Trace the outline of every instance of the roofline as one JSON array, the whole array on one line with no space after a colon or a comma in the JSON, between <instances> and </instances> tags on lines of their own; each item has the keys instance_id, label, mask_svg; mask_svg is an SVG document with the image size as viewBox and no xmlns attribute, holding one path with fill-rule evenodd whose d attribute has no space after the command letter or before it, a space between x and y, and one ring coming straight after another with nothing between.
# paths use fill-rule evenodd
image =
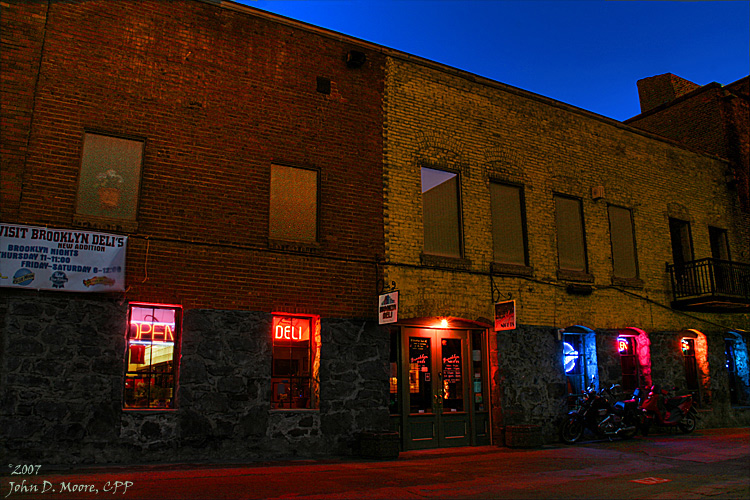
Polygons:
<instances>
[{"instance_id":1,"label":"roofline","mask_svg":"<svg viewBox=\"0 0 750 500\"><path fill-rule=\"evenodd\" d=\"M623 130L655 140L710 158L726 162L729 160L690 148L679 142L635 127L614 119L547 97L454 67L401 51L308 23L235 2L231 0L194 0L204 3L270 20L280 24L314 33L327 38L342 42L351 44L395 58L417 64L462 78L478 84L497 89L524 98L540 102L547 105L593 119ZM695 91L697 91L714 84L710 84Z\"/></svg>"}]
</instances>

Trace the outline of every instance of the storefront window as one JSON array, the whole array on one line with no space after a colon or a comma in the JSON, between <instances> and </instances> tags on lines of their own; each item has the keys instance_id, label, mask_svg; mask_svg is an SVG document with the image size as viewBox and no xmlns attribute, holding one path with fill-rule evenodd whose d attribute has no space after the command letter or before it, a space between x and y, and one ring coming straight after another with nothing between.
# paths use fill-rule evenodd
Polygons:
<instances>
[{"instance_id":1,"label":"storefront window","mask_svg":"<svg viewBox=\"0 0 750 500\"><path fill-rule=\"evenodd\" d=\"M274 316L272 322L273 348L272 371L272 408L315 408L316 394L315 379L314 375L316 366L315 362L317 351L314 332L314 320L309 317L283 316Z\"/></svg>"},{"instance_id":2,"label":"storefront window","mask_svg":"<svg viewBox=\"0 0 750 500\"><path fill-rule=\"evenodd\" d=\"M472 331L472 358L473 384L474 404L474 409L479 412L487 410L485 394L484 396L483 378L482 374L484 370L483 363L483 354L484 348L483 335L481 331Z\"/></svg>"},{"instance_id":3,"label":"storefront window","mask_svg":"<svg viewBox=\"0 0 750 500\"><path fill-rule=\"evenodd\" d=\"M165 409L174 408L176 385L176 362L178 355L181 315L181 308L177 306L131 304L129 314L129 324L127 338L127 364L124 391L124 409Z\"/></svg>"},{"instance_id":4,"label":"storefront window","mask_svg":"<svg viewBox=\"0 0 750 500\"><path fill-rule=\"evenodd\" d=\"M567 385L567 390L569 394L581 394L585 388L585 369L583 353L583 344L581 335L577 334L565 334L563 337L563 361Z\"/></svg>"},{"instance_id":5,"label":"storefront window","mask_svg":"<svg viewBox=\"0 0 750 500\"><path fill-rule=\"evenodd\" d=\"M389 408L390 414L400 414L399 402L398 365L399 347L399 336L396 331L392 331L390 335L390 349L389 364L390 368L389 387Z\"/></svg>"}]
</instances>

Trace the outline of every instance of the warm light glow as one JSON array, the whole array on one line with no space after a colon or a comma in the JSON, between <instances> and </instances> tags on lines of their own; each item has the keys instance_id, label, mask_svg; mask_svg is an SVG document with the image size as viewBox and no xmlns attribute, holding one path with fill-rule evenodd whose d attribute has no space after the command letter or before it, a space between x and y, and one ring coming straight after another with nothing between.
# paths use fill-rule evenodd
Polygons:
<instances>
[{"instance_id":1,"label":"warm light glow","mask_svg":"<svg viewBox=\"0 0 750 500\"><path fill-rule=\"evenodd\" d=\"M274 337L274 342L301 342L310 340L310 318L305 318L274 316L272 323L272 329Z\"/></svg>"},{"instance_id":2,"label":"warm light glow","mask_svg":"<svg viewBox=\"0 0 750 500\"><path fill-rule=\"evenodd\" d=\"M687 353L690 349L690 347L688 339L684 338L682 338L681 341L681 347L683 354Z\"/></svg>"},{"instance_id":3,"label":"warm light glow","mask_svg":"<svg viewBox=\"0 0 750 500\"><path fill-rule=\"evenodd\" d=\"M442 319L440 323L443 328L447 328L448 327L448 323L447 319Z\"/></svg>"},{"instance_id":4,"label":"warm light glow","mask_svg":"<svg viewBox=\"0 0 750 500\"><path fill-rule=\"evenodd\" d=\"M629 344L627 340L623 338L619 338L617 339L618 345L618 351L622 354L627 352L629 347Z\"/></svg>"}]
</instances>

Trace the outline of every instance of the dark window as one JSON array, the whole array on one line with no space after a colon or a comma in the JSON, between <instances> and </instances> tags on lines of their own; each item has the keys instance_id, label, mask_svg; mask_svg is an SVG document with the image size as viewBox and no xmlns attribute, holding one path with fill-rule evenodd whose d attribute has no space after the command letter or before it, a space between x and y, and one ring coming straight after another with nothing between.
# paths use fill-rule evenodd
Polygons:
<instances>
[{"instance_id":1,"label":"dark window","mask_svg":"<svg viewBox=\"0 0 750 500\"><path fill-rule=\"evenodd\" d=\"M624 278L638 278L638 271L635 242L631 210L611 205L608 207L613 265L613 272L615 277Z\"/></svg>"},{"instance_id":2,"label":"dark window","mask_svg":"<svg viewBox=\"0 0 750 500\"><path fill-rule=\"evenodd\" d=\"M580 200L563 196L555 196L557 237L558 257L559 269L568 271L587 272L587 264L582 210L582 205Z\"/></svg>"},{"instance_id":3,"label":"dark window","mask_svg":"<svg viewBox=\"0 0 750 500\"><path fill-rule=\"evenodd\" d=\"M318 172L313 170L276 165L272 165L271 170L269 228L269 235L270 239L308 243L315 243L317 239Z\"/></svg>"},{"instance_id":4,"label":"dark window","mask_svg":"<svg viewBox=\"0 0 750 500\"><path fill-rule=\"evenodd\" d=\"M76 207L76 215L87 217L113 218L128 221L136 221L140 183L144 141L123 138L85 132L84 138Z\"/></svg>"},{"instance_id":5,"label":"dark window","mask_svg":"<svg viewBox=\"0 0 750 500\"><path fill-rule=\"evenodd\" d=\"M520 187L492 182L490 186L493 244L493 260L499 263L521 265L527 265L528 261L527 242L526 238L522 189Z\"/></svg>"},{"instance_id":6,"label":"dark window","mask_svg":"<svg viewBox=\"0 0 750 500\"><path fill-rule=\"evenodd\" d=\"M127 337L127 364L125 376L124 399L124 408L129 409L156 408L173 408L176 385L176 363L179 358L178 354L181 316L181 308L173 306L149 305L138 305L132 304L129 313L129 327Z\"/></svg>"},{"instance_id":7,"label":"dark window","mask_svg":"<svg viewBox=\"0 0 750 500\"><path fill-rule=\"evenodd\" d=\"M683 266L685 263L693 260L693 253L689 221L688 222L670 217L669 222L670 235L673 255L673 263L677 266Z\"/></svg>"},{"instance_id":8,"label":"dark window","mask_svg":"<svg viewBox=\"0 0 750 500\"><path fill-rule=\"evenodd\" d=\"M400 336L396 331L392 331L390 335L390 349L389 364L390 368L389 387L389 409L391 414L400 414L399 368L399 356L400 352L399 347L399 342Z\"/></svg>"},{"instance_id":9,"label":"dark window","mask_svg":"<svg viewBox=\"0 0 750 500\"><path fill-rule=\"evenodd\" d=\"M421 168L421 175L423 210L424 240L424 253L433 255L455 257L461 257L461 238L458 193L458 175L454 173L427 168Z\"/></svg>"},{"instance_id":10,"label":"dark window","mask_svg":"<svg viewBox=\"0 0 750 500\"><path fill-rule=\"evenodd\" d=\"M272 408L316 408L317 402L315 381L317 368L316 357L318 351L315 339L314 320L309 317L283 316L274 316L272 321L273 339L272 374Z\"/></svg>"},{"instance_id":11,"label":"dark window","mask_svg":"<svg viewBox=\"0 0 750 500\"><path fill-rule=\"evenodd\" d=\"M725 260L730 260L729 246L728 244L727 231L719 228L709 226L709 234L712 256L714 259Z\"/></svg>"}]
</instances>

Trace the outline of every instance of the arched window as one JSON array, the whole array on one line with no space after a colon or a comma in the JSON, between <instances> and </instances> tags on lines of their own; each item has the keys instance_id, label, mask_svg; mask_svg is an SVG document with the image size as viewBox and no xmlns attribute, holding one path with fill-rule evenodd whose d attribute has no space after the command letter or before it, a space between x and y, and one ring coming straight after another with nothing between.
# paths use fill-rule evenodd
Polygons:
<instances>
[{"instance_id":1,"label":"arched window","mask_svg":"<svg viewBox=\"0 0 750 500\"><path fill-rule=\"evenodd\" d=\"M622 380L621 384L623 391L630 392L638 388L650 386L652 382L651 377L650 340L646 332L637 328L627 328L620 331L617 338L617 350L620 356L622 372Z\"/></svg>"},{"instance_id":2,"label":"arched window","mask_svg":"<svg viewBox=\"0 0 750 500\"><path fill-rule=\"evenodd\" d=\"M725 341L726 365L729 378L729 385L730 401L732 405L747 405L750 401L750 375L747 343L741 335L734 332L728 332Z\"/></svg>"},{"instance_id":3,"label":"arched window","mask_svg":"<svg viewBox=\"0 0 750 500\"><path fill-rule=\"evenodd\" d=\"M686 389L696 395L695 400L701 404L705 405L710 404L711 399L710 376L707 349L707 341L705 335L697 330L690 329L679 332L679 348L684 360L684 364L686 385Z\"/></svg>"}]
</instances>

